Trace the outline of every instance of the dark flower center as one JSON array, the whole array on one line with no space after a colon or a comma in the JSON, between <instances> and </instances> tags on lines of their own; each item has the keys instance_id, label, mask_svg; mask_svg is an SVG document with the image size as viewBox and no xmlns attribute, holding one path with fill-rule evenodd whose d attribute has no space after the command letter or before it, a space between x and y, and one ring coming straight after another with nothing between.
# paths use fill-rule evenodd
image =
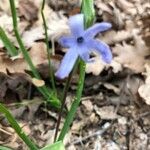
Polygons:
<instances>
[{"instance_id":1,"label":"dark flower center","mask_svg":"<svg viewBox=\"0 0 150 150\"><path fill-rule=\"evenodd\" d=\"M83 43L84 39L83 37L78 37L77 40L78 43Z\"/></svg>"}]
</instances>

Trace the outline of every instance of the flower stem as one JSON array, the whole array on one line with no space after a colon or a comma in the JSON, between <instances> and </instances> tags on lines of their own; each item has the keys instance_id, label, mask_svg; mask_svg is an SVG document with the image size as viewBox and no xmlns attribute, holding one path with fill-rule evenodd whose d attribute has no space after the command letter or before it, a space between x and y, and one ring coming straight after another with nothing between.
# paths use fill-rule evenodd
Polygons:
<instances>
[{"instance_id":1,"label":"flower stem","mask_svg":"<svg viewBox=\"0 0 150 150\"><path fill-rule=\"evenodd\" d=\"M77 90L76 97L73 102L71 106L70 111L68 113L64 124L58 139L58 141L63 140L65 135L68 131L71 123L72 123L73 120L78 106L80 102L83 88L85 75L85 64L81 59L79 64L80 70L79 81Z\"/></svg>"},{"instance_id":2,"label":"flower stem","mask_svg":"<svg viewBox=\"0 0 150 150\"><path fill-rule=\"evenodd\" d=\"M54 142L56 142L58 132L61 119L62 114L65 104L67 94L71 80L72 76L72 74L70 74L65 85L63 93L62 101L60 102L62 102L61 107L59 112L56 126L54 138Z\"/></svg>"},{"instance_id":3,"label":"flower stem","mask_svg":"<svg viewBox=\"0 0 150 150\"><path fill-rule=\"evenodd\" d=\"M43 10L44 10L45 4L45 0L42 1L41 13L43 21L43 25L45 34L45 40L47 48L47 56L49 68L48 67L49 73L49 75L51 80L52 88L55 94L57 95L57 93L55 85L54 76L53 69L51 63L51 58L50 57L52 53L50 50L49 45L48 39L47 26L46 21Z\"/></svg>"},{"instance_id":4,"label":"flower stem","mask_svg":"<svg viewBox=\"0 0 150 150\"><path fill-rule=\"evenodd\" d=\"M80 72L79 76L79 80L77 89L76 96L74 100L68 113L64 123L63 127L57 140L57 141L61 141L62 139L62 142L64 138L70 127L71 123L72 123L76 112L79 105L81 101L81 98L84 85L85 75L85 70L86 64L81 60L80 59L79 66ZM84 14L85 18L85 26L86 28L93 24L94 16L93 0L83 0L82 3L82 13ZM87 7L89 8L87 12Z\"/></svg>"},{"instance_id":5,"label":"flower stem","mask_svg":"<svg viewBox=\"0 0 150 150\"><path fill-rule=\"evenodd\" d=\"M4 105L0 104L0 112L4 114L8 121L14 129L16 132L20 137L26 144L27 146L28 144L28 147L32 150L38 150L37 146L33 143L23 131L15 119L7 109Z\"/></svg>"},{"instance_id":6,"label":"flower stem","mask_svg":"<svg viewBox=\"0 0 150 150\"><path fill-rule=\"evenodd\" d=\"M54 142L56 142L57 138L57 136L60 124L62 113L65 105L67 94L71 81L72 77L74 73L77 68L79 61L79 59L78 59L74 67L72 72L70 74L67 80L64 88L63 91L62 101L60 102L62 102L60 111L59 112L56 126L56 130L54 138Z\"/></svg>"}]
</instances>

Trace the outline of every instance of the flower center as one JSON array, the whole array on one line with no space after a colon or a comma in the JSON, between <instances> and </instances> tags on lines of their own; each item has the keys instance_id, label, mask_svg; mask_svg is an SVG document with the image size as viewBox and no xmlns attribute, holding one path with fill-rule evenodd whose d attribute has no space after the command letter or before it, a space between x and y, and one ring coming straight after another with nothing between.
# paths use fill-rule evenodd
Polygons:
<instances>
[{"instance_id":1,"label":"flower center","mask_svg":"<svg viewBox=\"0 0 150 150\"><path fill-rule=\"evenodd\" d=\"M83 43L84 39L83 37L78 37L77 40L78 43Z\"/></svg>"}]
</instances>

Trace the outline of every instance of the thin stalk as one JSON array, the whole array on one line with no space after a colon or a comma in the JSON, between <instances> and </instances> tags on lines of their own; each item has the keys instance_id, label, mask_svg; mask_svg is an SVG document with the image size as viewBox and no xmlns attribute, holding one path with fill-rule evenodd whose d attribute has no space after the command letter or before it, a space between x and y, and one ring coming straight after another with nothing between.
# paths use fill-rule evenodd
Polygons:
<instances>
[{"instance_id":1,"label":"thin stalk","mask_svg":"<svg viewBox=\"0 0 150 150\"><path fill-rule=\"evenodd\" d=\"M79 59L78 59L74 67L72 72L70 74L67 80L64 88L63 91L62 101L60 102L62 102L60 110L58 116L56 127L54 138L54 142L56 142L59 129L61 119L63 110L65 106L66 99L68 90L71 82L72 77L74 73L77 68L79 61Z\"/></svg>"},{"instance_id":2,"label":"thin stalk","mask_svg":"<svg viewBox=\"0 0 150 150\"><path fill-rule=\"evenodd\" d=\"M73 102L69 111L65 120L64 124L57 141L61 141L62 139L62 142L64 138L69 129L74 117L78 107L81 101L81 98L84 84L85 76L85 69L86 65L81 59L79 65L80 70L78 86L77 89L76 96ZM83 0L82 3L82 13L84 14L85 18L85 26L86 28L93 24L95 14L94 16L94 7L93 7L94 5L93 0Z\"/></svg>"},{"instance_id":3,"label":"thin stalk","mask_svg":"<svg viewBox=\"0 0 150 150\"><path fill-rule=\"evenodd\" d=\"M67 80L66 84L64 88L64 93L63 91L64 94L63 95L61 107L59 112L57 121L55 133L54 138L54 142L56 142L57 137L60 124L62 114L65 104L67 94L71 80L72 75L70 74Z\"/></svg>"},{"instance_id":4,"label":"thin stalk","mask_svg":"<svg viewBox=\"0 0 150 150\"><path fill-rule=\"evenodd\" d=\"M15 5L14 0L9 0L11 8L12 17L13 21L13 26L15 34L17 40L21 50L24 56L24 57L28 64L35 78L40 79L41 79L41 78L39 74L39 73L35 67L27 51L21 39L20 35L18 31L18 27L17 18ZM54 98L54 94L51 92L50 94L50 92L45 85L41 87L37 87L37 88L42 94L46 99L49 102L54 106L60 107L58 106L56 105L60 105L60 104L59 100L55 97Z\"/></svg>"},{"instance_id":5,"label":"thin stalk","mask_svg":"<svg viewBox=\"0 0 150 150\"><path fill-rule=\"evenodd\" d=\"M43 21L43 25L45 34L45 40L47 48L47 56L49 68L49 75L51 80L52 88L55 94L57 95L57 93L55 83L53 69L51 63L51 57L50 57L52 53L50 50L49 45L48 39L47 26L45 16L43 11L45 6L45 0L43 0L41 9L41 13Z\"/></svg>"},{"instance_id":6,"label":"thin stalk","mask_svg":"<svg viewBox=\"0 0 150 150\"><path fill-rule=\"evenodd\" d=\"M80 70L79 81L77 90L76 97L73 102L71 106L70 110L67 115L66 119L60 134L57 141L60 141L64 139L65 135L68 131L72 122L73 122L74 117L78 106L79 106L81 99L84 82L85 76L85 64L81 59L79 66L80 66Z\"/></svg>"},{"instance_id":7,"label":"thin stalk","mask_svg":"<svg viewBox=\"0 0 150 150\"><path fill-rule=\"evenodd\" d=\"M4 105L0 104L0 112L4 114L6 117L8 121L15 130L16 132L19 136L26 144L31 150L38 150L37 146L33 143L23 131L21 127L19 125L15 119L7 109Z\"/></svg>"}]
</instances>

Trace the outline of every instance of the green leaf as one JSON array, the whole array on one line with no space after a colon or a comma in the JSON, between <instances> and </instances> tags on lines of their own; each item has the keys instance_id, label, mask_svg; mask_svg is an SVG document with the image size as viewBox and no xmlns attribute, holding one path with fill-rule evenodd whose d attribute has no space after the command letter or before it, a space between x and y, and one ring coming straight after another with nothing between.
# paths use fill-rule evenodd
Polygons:
<instances>
[{"instance_id":1,"label":"green leaf","mask_svg":"<svg viewBox=\"0 0 150 150\"><path fill-rule=\"evenodd\" d=\"M17 39L18 43L19 46L22 53L24 57L24 58L28 64L35 78L40 79L41 79L41 77L38 71L34 65L30 56L21 38L18 28L17 15L16 13L15 0L9 0L11 11L13 23L13 27L16 39ZM48 102L53 106L57 107L55 108L60 108L60 103L61 103L58 98L54 95L53 95L52 91L48 90L48 89L45 85L41 87L37 87L37 88L41 93L47 101Z\"/></svg>"},{"instance_id":2,"label":"green leaf","mask_svg":"<svg viewBox=\"0 0 150 150\"><path fill-rule=\"evenodd\" d=\"M0 150L13 150L7 147L1 146L0 146Z\"/></svg>"},{"instance_id":3,"label":"green leaf","mask_svg":"<svg viewBox=\"0 0 150 150\"><path fill-rule=\"evenodd\" d=\"M28 136L24 133L22 129L19 125L15 119L6 107L0 103L0 113L3 113L7 119L8 121L14 129L19 136L26 144L31 150L38 150L37 146L30 140Z\"/></svg>"},{"instance_id":4,"label":"green leaf","mask_svg":"<svg viewBox=\"0 0 150 150\"><path fill-rule=\"evenodd\" d=\"M5 46L9 55L14 56L18 54L18 53L16 49L9 39L5 33L5 32L0 26L0 38Z\"/></svg>"},{"instance_id":5,"label":"green leaf","mask_svg":"<svg viewBox=\"0 0 150 150\"><path fill-rule=\"evenodd\" d=\"M49 145L48 145L45 147L39 150L65 150L65 149L64 145L62 141L59 141L53 144Z\"/></svg>"}]
</instances>

